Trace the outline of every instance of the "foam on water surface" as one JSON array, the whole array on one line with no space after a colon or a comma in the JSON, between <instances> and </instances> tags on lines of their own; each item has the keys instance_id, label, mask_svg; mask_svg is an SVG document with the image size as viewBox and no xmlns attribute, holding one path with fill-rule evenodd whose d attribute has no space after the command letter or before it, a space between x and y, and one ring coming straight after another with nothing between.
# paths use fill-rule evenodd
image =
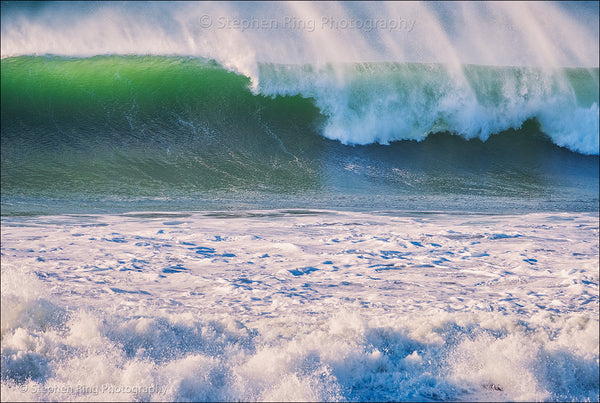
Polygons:
<instances>
[{"instance_id":1,"label":"foam on water surface","mask_svg":"<svg viewBox=\"0 0 600 403\"><path fill-rule=\"evenodd\" d=\"M598 400L598 215L576 213L509 215L363 213L291 210L267 211L20 217L2 218L2 400L62 401L67 400L292 400L427 401L450 400Z\"/></svg>"}]
</instances>

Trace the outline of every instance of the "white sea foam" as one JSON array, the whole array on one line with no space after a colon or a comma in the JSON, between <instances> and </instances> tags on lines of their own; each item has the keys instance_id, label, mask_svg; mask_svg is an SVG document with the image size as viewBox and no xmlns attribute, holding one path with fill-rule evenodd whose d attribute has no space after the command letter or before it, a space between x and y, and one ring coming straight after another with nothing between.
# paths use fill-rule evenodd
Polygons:
<instances>
[{"instance_id":1,"label":"white sea foam","mask_svg":"<svg viewBox=\"0 0 600 403\"><path fill-rule=\"evenodd\" d=\"M147 214L2 218L2 400L317 400L567 400L598 400L599 337L598 330L598 214L533 214L509 216L434 214L383 214L266 211L233 213Z\"/></svg>"},{"instance_id":2,"label":"white sea foam","mask_svg":"<svg viewBox=\"0 0 600 403\"><path fill-rule=\"evenodd\" d=\"M599 154L598 98L583 104L564 75L539 69L521 68L502 69L466 67L460 73L449 71L438 65L389 65L385 64L365 65L358 64L342 66L295 66L265 65L260 72L259 92L269 95L301 95L312 99L328 119L323 131L324 136L349 144L387 143L407 139L421 141L433 132L448 132L460 135L467 139L478 138L485 141L492 135L511 129L518 129L529 119L537 119L542 129L556 144L584 154ZM585 86L595 85L591 72Z\"/></svg>"}]
</instances>

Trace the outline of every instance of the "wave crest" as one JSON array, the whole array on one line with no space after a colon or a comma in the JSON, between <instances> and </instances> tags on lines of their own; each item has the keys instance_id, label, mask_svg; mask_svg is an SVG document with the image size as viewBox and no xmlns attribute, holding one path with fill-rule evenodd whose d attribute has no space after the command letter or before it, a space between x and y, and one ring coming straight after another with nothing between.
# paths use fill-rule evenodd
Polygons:
<instances>
[{"instance_id":1,"label":"wave crest","mask_svg":"<svg viewBox=\"0 0 600 403\"><path fill-rule=\"evenodd\" d=\"M260 74L259 92L269 95L300 95L311 98L328 119L323 131L325 137L338 140L345 144L385 144L400 140L424 140L430 133L447 132L460 135L467 139L478 138L485 141L491 135L511 129L519 129L528 119L537 119L544 131L556 144L584 154L598 154L598 99L589 97L586 91L590 87L598 89L598 70L571 69L548 73L540 69L509 67L464 66L459 71L435 64L381 64L354 64L339 66L326 65L321 67L310 66L263 65Z\"/></svg>"}]
</instances>

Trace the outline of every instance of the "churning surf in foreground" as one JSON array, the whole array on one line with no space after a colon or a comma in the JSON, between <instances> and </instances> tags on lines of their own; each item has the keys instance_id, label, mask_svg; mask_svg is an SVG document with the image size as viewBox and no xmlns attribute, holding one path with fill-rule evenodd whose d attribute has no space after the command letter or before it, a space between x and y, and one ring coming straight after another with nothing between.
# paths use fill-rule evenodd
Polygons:
<instances>
[{"instance_id":1,"label":"churning surf in foreground","mask_svg":"<svg viewBox=\"0 0 600 403\"><path fill-rule=\"evenodd\" d=\"M76 5L2 2L2 206L4 215L126 211L261 208L312 208L442 210L513 212L526 211L594 211L598 210L599 98L598 35L597 4L527 3L510 4L380 3L173 3L85 3Z\"/></svg>"},{"instance_id":2,"label":"churning surf in foreground","mask_svg":"<svg viewBox=\"0 0 600 403\"><path fill-rule=\"evenodd\" d=\"M598 397L598 214L534 213L525 215L397 214L297 210L260 212L146 213L3 218L2 227L2 392L4 400L269 401L596 401Z\"/></svg>"},{"instance_id":3,"label":"churning surf in foreground","mask_svg":"<svg viewBox=\"0 0 600 403\"><path fill-rule=\"evenodd\" d=\"M3 401L596 401L599 397L599 128L598 3L278 2L1 2L1 224L2 238L1 390Z\"/></svg>"}]
</instances>

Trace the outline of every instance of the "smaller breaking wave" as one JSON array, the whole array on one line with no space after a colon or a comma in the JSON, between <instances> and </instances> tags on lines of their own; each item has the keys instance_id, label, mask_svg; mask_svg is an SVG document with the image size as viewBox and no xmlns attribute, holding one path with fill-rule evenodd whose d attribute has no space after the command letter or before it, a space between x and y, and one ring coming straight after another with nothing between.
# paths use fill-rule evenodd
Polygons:
<instances>
[{"instance_id":1,"label":"smaller breaking wave","mask_svg":"<svg viewBox=\"0 0 600 403\"><path fill-rule=\"evenodd\" d=\"M469 139L478 138L484 141L492 135L511 129L518 129L529 119L536 119L542 131L548 135L555 144L583 154L598 154L599 144L598 127L598 69L568 69L548 73L542 69L518 67L493 67L466 65L459 72L439 64L412 64L378 63L316 66L262 65L259 92L270 95L300 95L311 98L328 120L322 131L325 137L338 140L345 144L386 144L401 140L424 140L430 133L449 132Z\"/></svg>"}]
</instances>

